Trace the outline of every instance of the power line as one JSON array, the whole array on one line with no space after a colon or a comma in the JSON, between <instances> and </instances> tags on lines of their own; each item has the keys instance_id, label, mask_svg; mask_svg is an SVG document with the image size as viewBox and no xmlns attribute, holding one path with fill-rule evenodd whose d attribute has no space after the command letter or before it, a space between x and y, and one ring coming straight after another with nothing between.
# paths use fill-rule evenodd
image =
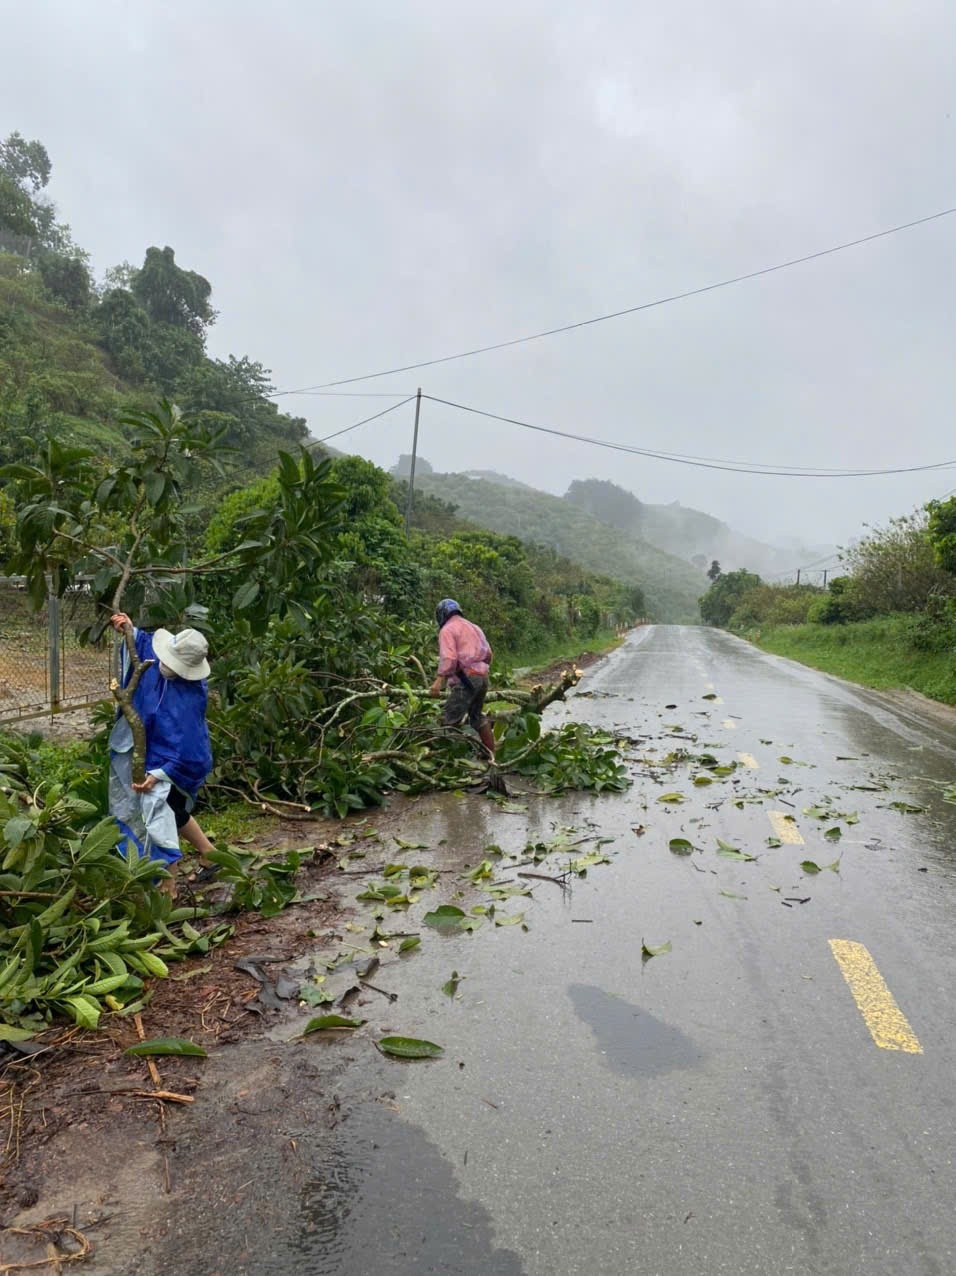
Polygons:
<instances>
[{"instance_id":1,"label":"power line","mask_svg":"<svg viewBox=\"0 0 956 1276\"><path fill-rule=\"evenodd\" d=\"M507 348L561 334L691 298L810 262L938 220L956 213L956 205L926 216L820 250L726 279L579 321L444 356L351 377L343 378L300 389L276 391L270 397L304 394L434 366Z\"/></svg>"},{"instance_id":2,"label":"power line","mask_svg":"<svg viewBox=\"0 0 956 1276\"><path fill-rule=\"evenodd\" d=\"M790 467L767 468L763 463L740 463L668 453L599 439L535 424L433 396L425 395L430 401L486 418L538 432L629 454L707 469L772 476L827 478L863 477L940 470L956 465L956 460L916 466L863 470L833 470Z\"/></svg>"},{"instance_id":3,"label":"power line","mask_svg":"<svg viewBox=\"0 0 956 1276\"><path fill-rule=\"evenodd\" d=\"M415 397L414 393L408 396L406 392L366 392L323 390L305 390L296 392L290 391L279 391L274 394L299 394L317 397L361 397L390 398ZM263 397L276 397L272 395Z\"/></svg>"},{"instance_id":4,"label":"power line","mask_svg":"<svg viewBox=\"0 0 956 1276\"><path fill-rule=\"evenodd\" d=\"M314 441L320 443L325 442L356 429L363 425L380 418L392 412L410 402L416 396L412 395L398 403L389 406L381 411Z\"/></svg>"}]
</instances>

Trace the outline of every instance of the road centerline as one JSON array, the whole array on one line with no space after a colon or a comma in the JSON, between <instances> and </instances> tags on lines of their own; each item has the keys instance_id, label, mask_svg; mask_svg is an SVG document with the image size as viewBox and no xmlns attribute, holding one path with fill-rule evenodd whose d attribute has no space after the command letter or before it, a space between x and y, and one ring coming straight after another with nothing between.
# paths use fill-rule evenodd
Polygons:
<instances>
[{"instance_id":1,"label":"road centerline","mask_svg":"<svg viewBox=\"0 0 956 1276\"><path fill-rule=\"evenodd\" d=\"M804 840L792 816L780 811L768 811L767 815L775 836L784 844L793 845L804 845Z\"/></svg>"},{"instance_id":2,"label":"road centerline","mask_svg":"<svg viewBox=\"0 0 956 1276\"><path fill-rule=\"evenodd\" d=\"M922 1054L923 1048L880 973L872 956L864 945L856 941L837 939L829 939L829 946L875 1044L883 1049Z\"/></svg>"}]
</instances>

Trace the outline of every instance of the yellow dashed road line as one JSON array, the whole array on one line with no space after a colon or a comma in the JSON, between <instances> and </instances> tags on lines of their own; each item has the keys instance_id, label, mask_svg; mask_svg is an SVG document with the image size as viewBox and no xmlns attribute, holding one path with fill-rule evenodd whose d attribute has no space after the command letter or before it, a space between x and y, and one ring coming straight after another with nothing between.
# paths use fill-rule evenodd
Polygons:
<instances>
[{"instance_id":1,"label":"yellow dashed road line","mask_svg":"<svg viewBox=\"0 0 956 1276\"><path fill-rule=\"evenodd\" d=\"M741 752L737 754L738 759L743 766L749 769L759 769L759 764L752 754L745 752Z\"/></svg>"},{"instance_id":2,"label":"yellow dashed road line","mask_svg":"<svg viewBox=\"0 0 956 1276\"><path fill-rule=\"evenodd\" d=\"M855 941L831 939L829 945L836 961L876 1045L884 1049L923 1054L923 1050L912 1028L890 992L867 948L862 944Z\"/></svg>"},{"instance_id":3,"label":"yellow dashed road line","mask_svg":"<svg viewBox=\"0 0 956 1276\"><path fill-rule=\"evenodd\" d=\"M804 840L792 817L783 812L775 811L768 811L767 815L775 836L784 844L797 845L804 845Z\"/></svg>"}]
</instances>

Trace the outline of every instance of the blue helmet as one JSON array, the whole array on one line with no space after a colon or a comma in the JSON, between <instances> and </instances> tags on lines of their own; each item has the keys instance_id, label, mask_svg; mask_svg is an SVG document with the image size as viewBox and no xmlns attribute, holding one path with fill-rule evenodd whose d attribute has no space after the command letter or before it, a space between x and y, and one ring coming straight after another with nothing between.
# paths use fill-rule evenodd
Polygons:
<instances>
[{"instance_id":1,"label":"blue helmet","mask_svg":"<svg viewBox=\"0 0 956 1276\"><path fill-rule=\"evenodd\" d=\"M459 604L454 599L444 599L436 607L436 621L440 629L454 614L462 614Z\"/></svg>"}]
</instances>

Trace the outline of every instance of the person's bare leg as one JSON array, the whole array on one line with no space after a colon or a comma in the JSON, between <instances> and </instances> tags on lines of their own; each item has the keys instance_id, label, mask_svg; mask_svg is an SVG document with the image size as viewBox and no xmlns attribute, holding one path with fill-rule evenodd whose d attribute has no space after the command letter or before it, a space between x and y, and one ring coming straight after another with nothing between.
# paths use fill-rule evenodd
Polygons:
<instances>
[{"instance_id":1,"label":"person's bare leg","mask_svg":"<svg viewBox=\"0 0 956 1276\"><path fill-rule=\"evenodd\" d=\"M199 854L200 862L206 865L208 854L215 849L213 845L204 833L195 818L191 816L188 820L179 830L180 837L186 840Z\"/></svg>"}]
</instances>

